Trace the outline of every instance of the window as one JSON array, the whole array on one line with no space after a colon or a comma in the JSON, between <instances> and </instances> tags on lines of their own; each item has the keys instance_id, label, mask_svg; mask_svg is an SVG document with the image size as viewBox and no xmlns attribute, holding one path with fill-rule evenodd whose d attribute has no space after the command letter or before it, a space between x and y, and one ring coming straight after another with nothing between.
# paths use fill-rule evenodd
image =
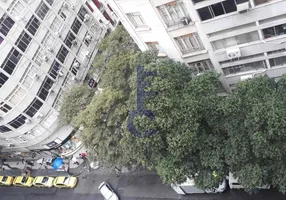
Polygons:
<instances>
[{"instance_id":1,"label":"window","mask_svg":"<svg viewBox=\"0 0 286 200\"><path fill-rule=\"evenodd\" d=\"M32 39L25 31L22 31L21 35L20 35L15 44L22 52L25 52Z\"/></svg>"},{"instance_id":2,"label":"window","mask_svg":"<svg viewBox=\"0 0 286 200\"><path fill-rule=\"evenodd\" d=\"M10 122L8 124L14 128L16 129L20 127L24 124L25 124L25 120L27 119L24 115L20 114L19 116Z\"/></svg>"},{"instance_id":3,"label":"window","mask_svg":"<svg viewBox=\"0 0 286 200\"><path fill-rule=\"evenodd\" d=\"M1 112L3 113L7 113L13 108L7 104L8 103L2 102L0 104L0 114Z\"/></svg>"},{"instance_id":4,"label":"window","mask_svg":"<svg viewBox=\"0 0 286 200\"><path fill-rule=\"evenodd\" d=\"M238 58L229 59L229 60L220 61L219 64L224 64L234 62L243 60L248 59L260 57L264 57L264 53L260 53L258 54L254 54L247 56L242 56Z\"/></svg>"},{"instance_id":5,"label":"window","mask_svg":"<svg viewBox=\"0 0 286 200\"><path fill-rule=\"evenodd\" d=\"M44 0L51 6L52 6L54 1L55 0Z\"/></svg>"},{"instance_id":6,"label":"window","mask_svg":"<svg viewBox=\"0 0 286 200\"><path fill-rule=\"evenodd\" d=\"M15 22L6 14L5 14L1 17L0 22L0 34L1 32L4 36L8 36L6 35L8 34L10 30L13 26Z\"/></svg>"},{"instance_id":7,"label":"window","mask_svg":"<svg viewBox=\"0 0 286 200\"><path fill-rule=\"evenodd\" d=\"M23 184L27 182L28 178L29 177L23 177L21 183L23 183Z\"/></svg>"},{"instance_id":8,"label":"window","mask_svg":"<svg viewBox=\"0 0 286 200\"><path fill-rule=\"evenodd\" d=\"M190 34L182 36L175 38L175 40L180 49L183 54L204 49L204 48L199 37L197 33L193 33L191 34Z\"/></svg>"},{"instance_id":9,"label":"window","mask_svg":"<svg viewBox=\"0 0 286 200\"><path fill-rule=\"evenodd\" d=\"M255 5L259 5L262 4L273 1L274 0L254 0Z\"/></svg>"},{"instance_id":10,"label":"window","mask_svg":"<svg viewBox=\"0 0 286 200\"><path fill-rule=\"evenodd\" d=\"M45 127L49 129L55 122L56 121L58 116L57 112L51 112L47 114L47 117L43 120L41 124Z\"/></svg>"},{"instance_id":11,"label":"window","mask_svg":"<svg viewBox=\"0 0 286 200\"><path fill-rule=\"evenodd\" d=\"M266 65L265 61L258 61L256 62L248 63L240 65L228 67L227 68L223 68L223 71L225 75L235 74L243 72L251 71L267 68Z\"/></svg>"},{"instance_id":12,"label":"window","mask_svg":"<svg viewBox=\"0 0 286 200\"><path fill-rule=\"evenodd\" d=\"M157 51L161 50L160 49L160 46L158 42L146 42L146 44L150 50Z\"/></svg>"},{"instance_id":13,"label":"window","mask_svg":"<svg viewBox=\"0 0 286 200\"><path fill-rule=\"evenodd\" d=\"M277 67L281 66L286 65L286 56L281 56L283 57L280 57L269 59L270 65L272 67Z\"/></svg>"},{"instance_id":14,"label":"window","mask_svg":"<svg viewBox=\"0 0 286 200\"><path fill-rule=\"evenodd\" d=\"M38 7L35 12L39 18L43 20L47 14L49 10L49 8L42 0L40 4Z\"/></svg>"},{"instance_id":15,"label":"window","mask_svg":"<svg viewBox=\"0 0 286 200\"><path fill-rule=\"evenodd\" d=\"M48 73L52 78L56 80L57 77L61 68L61 65L56 61L54 61Z\"/></svg>"},{"instance_id":16,"label":"window","mask_svg":"<svg viewBox=\"0 0 286 200\"><path fill-rule=\"evenodd\" d=\"M4 73L0 72L0 88L3 86L8 79L8 78Z\"/></svg>"},{"instance_id":17,"label":"window","mask_svg":"<svg viewBox=\"0 0 286 200\"><path fill-rule=\"evenodd\" d=\"M24 4L22 2L18 0L14 0L10 5L8 9L6 10L14 17L18 17L22 15L26 8Z\"/></svg>"},{"instance_id":18,"label":"window","mask_svg":"<svg viewBox=\"0 0 286 200\"><path fill-rule=\"evenodd\" d=\"M72 31L76 34L78 33L82 25L80 21L76 18L75 19L71 27Z\"/></svg>"},{"instance_id":19,"label":"window","mask_svg":"<svg viewBox=\"0 0 286 200\"><path fill-rule=\"evenodd\" d=\"M100 36L100 34L102 30L98 24L96 24L98 23L94 21L90 27L89 30L92 34L96 36Z\"/></svg>"},{"instance_id":20,"label":"window","mask_svg":"<svg viewBox=\"0 0 286 200\"><path fill-rule=\"evenodd\" d=\"M87 10L82 6L79 11L78 13L78 17L83 21L84 21L85 15L88 14Z\"/></svg>"},{"instance_id":21,"label":"window","mask_svg":"<svg viewBox=\"0 0 286 200\"><path fill-rule=\"evenodd\" d=\"M18 84L15 88L9 95L9 96L4 100L14 106L18 104L25 96L26 94L26 90L20 86Z\"/></svg>"},{"instance_id":22,"label":"window","mask_svg":"<svg viewBox=\"0 0 286 200\"><path fill-rule=\"evenodd\" d=\"M32 59L38 66L42 66L40 65L42 64L44 60L44 56L48 55L47 54L41 47L39 47L36 52Z\"/></svg>"},{"instance_id":23,"label":"window","mask_svg":"<svg viewBox=\"0 0 286 200\"><path fill-rule=\"evenodd\" d=\"M39 110L42 106L43 104L41 101L36 98L35 98L31 104L29 106L24 112L26 114L31 117L35 117L34 116Z\"/></svg>"},{"instance_id":24,"label":"window","mask_svg":"<svg viewBox=\"0 0 286 200\"><path fill-rule=\"evenodd\" d=\"M67 17L67 13L68 11L62 6L59 11L58 13L62 20L65 21Z\"/></svg>"},{"instance_id":25,"label":"window","mask_svg":"<svg viewBox=\"0 0 286 200\"><path fill-rule=\"evenodd\" d=\"M138 12L134 13L128 13L127 15L129 19L135 28L143 26L145 26L145 22L142 17L140 13Z\"/></svg>"},{"instance_id":26,"label":"window","mask_svg":"<svg viewBox=\"0 0 286 200\"><path fill-rule=\"evenodd\" d=\"M286 24L282 24L277 26L266 28L267 29L263 29L263 34L265 39L277 36L286 34Z\"/></svg>"},{"instance_id":27,"label":"window","mask_svg":"<svg viewBox=\"0 0 286 200\"><path fill-rule=\"evenodd\" d=\"M192 0L194 4L195 3L198 3L203 1L205 0Z\"/></svg>"},{"instance_id":28,"label":"window","mask_svg":"<svg viewBox=\"0 0 286 200\"><path fill-rule=\"evenodd\" d=\"M44 101L45 101L49 93L49 91L52 87L54 83L49 77L46 77L39 90L37 95Z\"/></svg>"},{"instance_id":29,"label":"window","mask_svg":"<svg viewBox=\"0 0 286 200\"><path fill-rule=\"evenodd\" d=\"M55 99L54 104L53 102L53 107L57 110L59 110L63 102L63 99L64 97L62 89L60 89L58 93L56 98Z\"/></svg>"},{"instance_id":30,"label":"window","mask_svg":"<svg viewBox=\"0 0 286 200\"><path fill-rule=\"evenodd\" d=\"M76 76L78 72L78 69L75 67L74 66L75 63L79 63L75 58L73 62L73 63L70 68L69 70L73 73L72 74Z\"/></svg>"},{"instance_id":31,"label":"window","mask_svg":"<svg viewBox=\"0 0 286 200\"><path fill-rule=\"evenodd\" d=\"M0 46L4 40L5 39L0 36Z\"/></svg>"},{"instance_id":32,"label":"window","mask_svg":"<svg viewBox=\"0 0 286 200\"><path fill-rule=\"evenodd\" d=\"M33 35L35 35L35 34L37 31L40 25L40 21L33 15L32 16L27 24L25 28Z\"/></svg>"},{"instance_id":33,"label":"window","mask_svg":"<svg viewBox=\"0 0 286 200\"><path fill-rule=\"evenodd\" d=\"M214 69L213 65L209 59L207 60L202 60L197 62L189 63L188 64L189 66L192 70L194 74L196 74L201 73L205 71Z\"/></svg>"},{"instance_id":34,"label":"window","mask_svg":"<svg viewBox=\"0 0 286 200\"><path fill-rule=\"evenodd\" d=\"M48 48L52 48L54 46L55 38L50 32L47 32L42 42L43 46L44 46Z\"/></svg>"},{"instance_id":35,"label":"window","mask_svg":"<svg viewBox=\"0 0 286 200\"><path fill-rule=\"evenodd\" d=\"M11 131L11 129L4 125L3 125L1 126L0 127L0 133L3 133Z\"/></svg>"},{"instance_id":36,"label":"window","mask_svg":"<svg viewBox=\"0 0 286 200\"><path fill-rule=\"evenodd\" d=\"M52 23L50 27L50 29L54 32L62 31L61 30L63 26L63 23L61 19L57 17L56 16Z\"/></svg>"},{"instance_id":37,"label":"window","mask_svg":"<svg viewBox=\"0 0 286 200\"><path fill-rule=\"evenodd\" d=\"M85 46L89 46L91 41L92 41L92 37L87 31L86 34L84 38L84 43L87 45Z\"/></svg>"},{"instance_id":38,"label":"window","mask_svg":"<svg viewBox=\"0 0 286 200\"><path fill-rule=\"evenodd\" d=\"M28 89L29 89L33 82L35 74L36 74L38 70L35 66L30 64L26 69L20 81L20 83Z\"/></svg>"},{"instance_id":39,"label":"window","mask_svg":"<svg viewBox=\"0 0 286 200\"><path fill-rule=\"evenodd\" d=\"M255 41L260 40L257 30L253 32L247 33L231 37L219 40L212 42L213 47L215 50L227 48L232 46L241 45L239 44L249 43Z\"/></svg>"},{"instance_id":40,"label":"window","mask_svg":"<svg viewBox=\"0 0 286 200\"><path fill-rule=\"evenodd\" d=\"M181 1L174 1L157 7L161 15L167 26L172 26L177 24L180 23L181 19L184 17L188 17L188 15L184 3Z\"/></svg>"},{"instance_id":41,"label":"window","mask_svg":"<svg viewBox=\"0 0 286 200\"><path fill-rule=\"evenodd\" d=\"M6 58L2 64L1 67L2 68L9 74L11 75L13 72L22 55L15 49L13 47L8 54Z\"/></svg>"},{"instance_id":42,"label":"window","mask_svg":"<svg viewBox=\"0 0 286 200\"><path fill-rule=\"evenodd\" d=\"M211 6L204 7L200 9L198 9L198 13L202 21L210 19L221 15L237 11L236 2L235 0L225 0L227 1L220 2L216 4L210 5Z\"/></svg>"},{"instance_id":43,"label":"window","mask_svg":"<svg viewBox=\"0 0 286 200\"><path fill-rule=\"evenodd\" d=\"M71 48L74 42L76 37L75 37L73 33L69 31L64 41L65 44L70 48Z\"/></svg>"},{"instance_id":44,"label":"window","mask_svg":"<svg viewBox=\"0 0 286 200\"><path fill-rule=\"evenodd\" d=\"M64 62L69 52L67 48L66 48L62 45L56 57L57 58L58 58L61 63L65 63Z\"/></svg>"}]
</instances>

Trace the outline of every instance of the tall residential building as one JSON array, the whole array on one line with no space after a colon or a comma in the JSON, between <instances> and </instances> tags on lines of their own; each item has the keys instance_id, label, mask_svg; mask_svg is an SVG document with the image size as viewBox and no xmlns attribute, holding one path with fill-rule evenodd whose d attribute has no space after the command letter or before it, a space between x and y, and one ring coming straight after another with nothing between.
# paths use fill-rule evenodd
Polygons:
<instances>
[{"instance_id":1,"label":"tall residential building","mask_svg":"<svg viewBox=\"0 0 286 200\"><path fill-rule=\"evenodd\" d=\"M102 40L108 29L112 29L117 24L106 21L106 15L98 15L94 17L95 10L91 11L87 2L83 0L71 0L67 1L61 0L2 0L0 3L0 145L3 151L24 151L48 149L54 148L60 146L70 135L72 131L72 127L68 126L60 126L58 119L59 112L63 99L63 92L71 87L75 82L83 81L97 51L98 42Z\"/></svg>"},{"instance_id":2,"label":"tall residential building","mask_svg":"<svg viewBox=\"0 0 286 200\"><path fill-rule=\"evenodd\" d=\"M253 77L259 74L265 73L272 77L279 79L286 71L286 0L169 0L108 0L109 3L116 12L122 23L142 51L150 49L158 49L160 55L166 55L178 61L184 62L192 68L196 74L209 69L213 69L222 74L222 83L227 90L234 89L238 81Z\"/></svg>"}]
</instances>

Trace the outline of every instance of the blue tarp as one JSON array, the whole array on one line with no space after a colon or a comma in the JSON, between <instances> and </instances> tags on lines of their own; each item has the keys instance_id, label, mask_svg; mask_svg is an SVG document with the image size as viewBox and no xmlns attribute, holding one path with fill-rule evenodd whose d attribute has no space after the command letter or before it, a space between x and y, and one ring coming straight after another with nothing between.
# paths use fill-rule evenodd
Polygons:
<instances>
[{"instance_id":1,"label":"blue tarp","mask_svg":"<svg viewBox=\"0 0 286 200\"><path fill-rule=\"evenodd\" d=\"M58 169L61 168L61 167L64 163L63 159L59 157L57 158L53 161L52 166L54 169Z\"/></svg>"}]
</instances>

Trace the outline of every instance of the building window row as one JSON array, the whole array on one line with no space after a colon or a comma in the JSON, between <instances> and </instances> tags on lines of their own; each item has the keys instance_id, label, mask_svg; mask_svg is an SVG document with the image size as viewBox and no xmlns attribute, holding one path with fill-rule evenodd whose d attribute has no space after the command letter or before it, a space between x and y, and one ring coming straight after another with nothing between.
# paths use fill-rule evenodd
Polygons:
<instances>
[{"instance_id":1,"label":"building window row","mask_svg":"<svg viewBox=\"0 0 286 200\"><path fill-rule=\"evenodd\" d=\"M75 45L76 41L75 42L76 37L74 35L71 31L69 31L64 41L64 42L66 45L67 46L70 48L73 46L71 45Z\"/></svg>"},{"instance_id":2,"label":"building window row","mask_svg":"<svg viewBox=\"0 0 286 200\"><path fill-rule=\"evenodd\" d=\"M270 65L272 67L276 67L285 66L286 64L286 56L281 56L283 57L280 57L269 59Z\"/></svg>"},{"instance_id":3,"label":"building window row","mask_svg":"<svg viewBox=\"0 0 286 200\"><path fill-rule=\"evenodd\" d=\"M54 0L44 0L51 6L52 6L54 2Z\"/></svg>"},{"instance_id":4,"label":"building window row","mask_svg":"<svg viewBox=\"0 0 286 200\"><path fill-rule=\"evenodd\" d=\"M197 33L191 33L193 34L189 34L174 38L178 46L183 54L192 52L205 49Z\"/></svg>"},{"instance_id":5,"label":"building window row","mask_svg":"<svg viewBox=\"0 0 286 200\"><path fill-rule=\"evenodd\" d=\"M43 82L37 94L38 97L39 95L40 99L42 99L44 101L45 101L54 83L53 80L48 77L46 77Z\"/></svg>"},{"instance_id":6,"label":"building window row","mask_svg":"<svg viewBox=\"0 0 286 200\"><path fill-rule=\"evenodd\" d=\"M276 26L267 28L262 30L263 32L264 37L265 39L278 36L283 35L285 35L286 33L286 22L285 24L281 24Z\"/></svg>"},{"instance_id":7,"label":"building window row","mask_svg":"<svg viewBox=\"0 0 286 200\"><path fill-rule=\"evenodd\" d=\"M26 114L30 117L34 117L34 116L39 110L43 105L43 104L40 100L39 101L36 97L32 102L27 108L24 112Z\"/></svg>"},{"instance_id":8,"label":"building window row","mask_svg":"<svg viewBox=\"0 0 286 200\"><path fill-rule=\"evenodd\" d=\"M79 11L77 15L78 15L79 19L80 18L83 22L87 13L88 15L88 11L82 6Z\"/></svg>"},{"instance_id":9,"label":"building window row","mask_svg":"<svg viewBox=\"0 0 286 200\"><path fill-rule=\"evenodd\" d=\"M189 63L188 64L191 69L195 75L196 75L205 71L212 70L214 69L213 65L210 59L206 59L208 60L203 60L195 62Z\"/></svg>"},{"instance_id":10,"label":"building window row","mask_svg":"<svg viewBox=\"0 0 286 200\"><path fill-rule=\"evenodd\" d=\"M255 62L249 63L233 66L225 68L222 69L225 75L229 75L234 74L245 72L252 71L256 71L262 69L266 69L267 67L265 61L257 61Z\"/></svg>"},{"instance_id":11,"label":"building window row","mask_svg":"<svg viewBox=\"0 0 286 200\"><path fill-rule=\"evenodd\" d=\"M61 69L61 65L56 61L55 60L52 64L52 65L48 73L54 80L56 80L58 76Z\"/></svg>"},{"instance_id":12,"label":"building window row","mask_svg":"<svg viewBox=\"0 0 286 200\"><path fill-rule=\"evenodd\" d=\"M27 33L23 30L19 37L18 38L15 44L22 52L25 52L32 39Z\"/></svg>"},{"instance_id":13,"label":"building window row","mask_svg":"<svg viewBox=\"0 0 286 200\"><path fill-rule=\"evenodd\" d=\"M21 79L20 78L20 83L25 87L28 89L30 88L34 80L35 76L35 73L36 75L38 70L34 65L30 64L26 69Z\"/></svg>"},{"instance_id":14,"label":"building window row","mask_svg":"<svg viewBox=\"0 0 286 200\"><path fill-rule=\"evenodd\" d=\"M145 22L142 17L140 13L141 12L137 12L133 13L128 13L127 16L131 22L134 27L136 28L140 27L145 26Z\"/></svg>"},{"instance_id":15,"label":"building window row","mask_svg":"<svg viewBox=\"0 0 286 200\"><path fill-rule=\"evenodd\" d=\"M48 12L49 10L49 6L48 8L47 4L42 1L41 2L39 6L38 6L35 12L38 17L42 20L44 19Z\"/></svg>"},{"instance_id":16,"label":"building window row","mask_svg":"<svg viewBox=\"0 0 286 200\"><path fill-rule=\"evenodd\" d=\"M45 56L48 54L40 47L39 46L35 53L32 59L38 66L42 66L40 65L44 62ZM49 58L47 57L46 57L47 59Z\"/></svg>"},{"instance_id":17,"label":"building window row","mask_svg":"<svg viewBox=\"0 0 286 200\"><path fill-rule=\"evenodd\" d=\"M22 2L18 0L14 0L10 5L7 10L13 17L17 17L16 16L18 17L22 15L26 9L26 6Z\"/></svg>"},{"instance_id":18,"label":"building window row","mask_svg":"<svg viewBox=\"0 0 286 200\"><path fill-rule=\"evenodd\" d=\"M1 32L4 36L8 36L7 35L13 26L15 22L6 14L4 14L0 19L0 34Z\"/></svg>"},{"instance_id":19,"label":"building window row","mask_svg":"<svg viewBox=\"0 0 286 200\"><path fill-rule=\"evenodd\" d=\"M44 37L41 43L48 49L46 50L53 51L53 47L55 43L56 38L48 31Z\"/></svg>"},{"instance_id":20,"label":"building window row","mask_svg":"<svg viewBox=\"0 0 286 200\"><path fill-rule=\"evenodd\" d=\"M25 96L27 92L24 88L18 85L14 88L14 89L8 96L5 100L5 102L9 103L12 106L16 106Z\"/></svg>"},{"instance_id":21,"label":"building window row","mask_svg":"<svg viewBox=\"0 0 286 200\"><path fill-rule=\"evenodd\" d=\"M7 77L4 73L0 72L0 88L3 86L8 79L8 75Z\"/></svg>"},{"instance_id":22,"label":"building window row","mask_svg":"<svg viewBox=\"0 0 286 200\"><path fill-rule=\"evenodd\" d=\"M259 35L257 31L253 31L255 32L246 33L239 35L227 38L226 38L212 42L212 47L213 45L214 50L223 49L234 46L238 45L252 42L260 40Z\"/></svg>"},{"instance_id":23,"label":"building window row","mask_svg":"<svg viewBox=\"0 0 286 200\"><path fill-rule=\"evenodd\" d=\"M10 132L11 130L11 129L4 125L3 125L1 126L0 127L0 133Z\"/></svg>"},{"instance_id":24,"label":"building window row","mask_svg":"<svg viewBox=\"0 0 286 200\"><path fill-rule=\"evenodd\" d=\"M176 25L181 22L183 18L187 18L189 19L188 13L183 2L181 1L174 1L157 7L159 11L160 14L165 22L167 26L171 26Z\"/></svg>"},{"instance_id":25,"label":"building window row","mask_svg":"<svg viewBox=\"0 0 286 200\"><path fill-rule=\"evenodd\" d=\"M6 72L11 75L16 67L16 66L21 58L22 56L20 52L13 47L10 51L2 64L0 68L1 68Z\"/></svg>"},{"instance_id":26,"label":"building window row","mask_svg":"<svg viewBox=\"0 0 286 200\"><path fill-rule=\"evenodd\" d=\"M78 33L82 25L80 21L79 21L76 17L71 27L71 29L75 34L79 34Z\"/></svg>"},{"instance_id":27,"label":"building window row","mask_svg":"<svg viewBox=\"0 0 286 200\"><path fill-rule=\"evenodd\" d=\"M227 0L205 7L201 8L197 10L200 17L202 21L204 21L218 16L233 12L237 11L236 2L236 0Z\"/></svg>"},{"instance_id":28,"label":"building window row","mask_svg":"<svg viewBox=\"0 0 286 200\"><path fill-rule=\"evenodd\" d=\"M56 56L57 59L63 64L64 63L67 56L69 52L67 48L66 48L62 45L57 55Z\"/></svg>"},{"instance_id":29,"label":"building window row","mask_svg":"<svg viewBox=\"0 0 286 200\"><path fill-rule=\"evenodd\" d=\"M0 112L1 114L5 114L9 112L12 108L12 107L5 102L1 102L0 105Z\"/></svg>"},{"instance_id":30,"label":"building window row","mask_svg":"<svg viewBox=\"0 0 286 200\"><path fill-rule=\"evenodd\" d=\"M34 36L36 33L41 23L33 14L32 16L28 22L25 28Z\"/></svg>"},{"instance_id":31,"label":"building window row","mask_svg":"<svg viewBox=\"0 0 286 200\"><path fill-rule=\"evenodd\" d=\"M22 125L26 123L27 117L23 116L25 115L20 114L20 115L10 122L8 124L14 128L17 129L22 126Z\"/></svg>"},{"instance_id":32,"label":"building window row","mask_svg":"<svg viewBox=\"0 0 286 200\"><path fill-rule=\"evenodd\" d=\"M56 16L52 23L50 27L51 30L56 33L57 32L61 31L63 26L63 22L60 18Z\"/></svg>"}]
</instances>

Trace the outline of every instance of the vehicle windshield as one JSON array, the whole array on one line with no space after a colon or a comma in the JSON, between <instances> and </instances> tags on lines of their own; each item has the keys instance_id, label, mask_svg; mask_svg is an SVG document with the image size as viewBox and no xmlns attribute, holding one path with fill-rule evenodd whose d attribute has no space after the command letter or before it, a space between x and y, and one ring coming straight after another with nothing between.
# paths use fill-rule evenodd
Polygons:
<instances>
[{"instance_id":1,"label":"vehicle windshield","mask_svg":"<svg viewBox=\"0 0 286 200\"><path fill-rule=\"evenodd\" d=\"M28 179L28 177L23 177L21 181L21 183L26 183Z\"/></svg>"},{"instance_id":2,"label":"vehicle windshield","mask_svg":"<svg viewBox=\"0 0 286 200\"><path fill-rule=\"evenodd\" d=\"M65 177L64 182L64 184L68 184L70 180L70 178L69 177Z\"/></svg>"},{"instance_id":3,"label":"vehicle windshield","mask_svg":"<svg viewBox=\"0 0 286 200\"><path fill-rule=\"evenodd\" d=\"M48 182L48 177L44 177L42 180L42 183L44 183Z\"/></svg>"},{"instance_id":4,"label":"vehicle windshield","mask_svg":"<svg viewBox=\"0 0 286 200\"><path fill-rule=\"evenodd\" d=\"M4 182L7 181L8 177L7 176L3 176L2 180L0 181Z\"/></svg>"}]
</instances>

